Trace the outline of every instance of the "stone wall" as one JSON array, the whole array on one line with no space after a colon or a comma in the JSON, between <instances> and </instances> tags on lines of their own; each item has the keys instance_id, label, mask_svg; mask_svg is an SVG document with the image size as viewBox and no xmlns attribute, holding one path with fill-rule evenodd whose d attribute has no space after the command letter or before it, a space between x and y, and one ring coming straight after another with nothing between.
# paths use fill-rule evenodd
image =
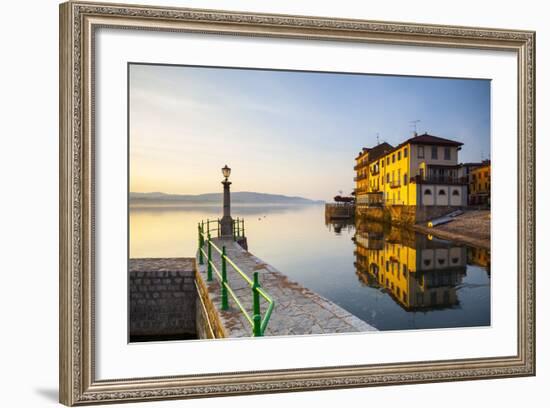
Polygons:
<instances>
[{"instance_id":1,"label":"stone wall","mask_svg":"<svg viewBox=\"0 0 550 408\"><path fill-rule=\"evenodd\" d=\"M356 217L360 222L361 219L389 223L401 226L413 225L417 223L423 223L427 221L447 214L460 208L455 206L409 206L393 205L395 206L377 207L358 206L356 210Z\"/></svg>"},{"instance_id":2,"label":"stone wall","mask_svg":"<svg viewBox=\"0 0 550 408\"><path fill-rule=\"evenodd\" d=\"M227 334L224 326L221 322L218 311L211 296L208 291L206 283L199 272L196 276L197 299L196 310L196 317L197 337L203 339L226 338ZM216 300L219 301L218 297Z\"/></svg>"},{"instance_id":3,"label":"stone wall","mask_svg":"<svg viewBox=\"0 0 550 408\"><path fill-rule=\"evenodd\" d=\"M138 341L197 338L196 321L197 292L195 285L195 267L193 258L178 258L150 259L131 259L129 271L129 299L130 341Z\"/></svg>"}]
</instances>

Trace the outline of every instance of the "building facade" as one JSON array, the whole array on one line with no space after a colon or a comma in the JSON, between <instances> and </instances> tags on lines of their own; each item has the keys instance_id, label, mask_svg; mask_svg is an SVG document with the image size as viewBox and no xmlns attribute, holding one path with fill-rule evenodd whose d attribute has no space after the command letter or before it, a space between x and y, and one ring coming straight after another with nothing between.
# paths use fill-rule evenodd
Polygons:
<instances>
[{"instance_id":1,"label":"building facade","mask_svg":"<svg viewBox=\"0 0 550 408\"><path fill-rule=\"evenodd\" d=\"M491 165L490 161L484 161L482 165L476 168L471 171L471 177L469 183L469 205L490 205L491 181Z\"/></svg>"},{"instance_id":2,"label":"building facade","mask_svg":"<svg viewBox=\"0 0 550 408\"><path fill-rule=\"evenodd\" d=\"M356 201L358 205L403 206L467 206L467 189L468 183L460 177L459 172L458 156L462 143L426 134L416 135L395 147L385 143L372 148L364 148L356 159Z\"/></svg>"}]
</instances>

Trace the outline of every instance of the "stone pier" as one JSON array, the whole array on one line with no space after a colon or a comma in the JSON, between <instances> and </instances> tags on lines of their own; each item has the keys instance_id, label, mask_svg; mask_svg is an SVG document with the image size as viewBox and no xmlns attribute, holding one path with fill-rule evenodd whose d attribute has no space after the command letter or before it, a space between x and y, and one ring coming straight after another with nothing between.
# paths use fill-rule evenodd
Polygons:
<instances>
[{"instance_id":1,"label":"stone pier","mask_svg":"<svg viewBox=\"0 0 550 408\"><path fill-rule=\"evenodd\" d=\"M260 285L274 300L275 306L264 336L272 336L376 331L376 329L329 300L291 280L272 266L245 250L236 242L231 239L218 239L212 239L219 248L226 247L227 256L252 280L254 272L259 272ZM219 334L215 337L250 337L252 332L252 327L229 294L229 310L221 310L220 284L213 271L214 278L211 282L207 282L206 258L204 264L197 267L197 287L202 288L208 293L207 303L217 311ZM228 263L227 268L228 282L241 303L250 314L252 310L252 292L247 282ZM221 271L221 258L213 249L212 256L217 268ZM261 310L263 316L268 306L262 297Z\"/></svg>"}]
</instances>

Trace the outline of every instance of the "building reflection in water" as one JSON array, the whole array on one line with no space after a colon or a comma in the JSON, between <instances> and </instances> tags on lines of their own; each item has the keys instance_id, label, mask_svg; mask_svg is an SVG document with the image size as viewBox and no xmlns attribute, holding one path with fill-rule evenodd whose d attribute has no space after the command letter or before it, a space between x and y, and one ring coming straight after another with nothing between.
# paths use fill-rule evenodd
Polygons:
<instances>
[{"instance_id":1,"label":"building reflection in water","mask_svg":"<svg viewBox=\"0 0 550 408\"><path fill-rule=\"evenodd\" d=\"M327 226L328 230L333 232L337 235L341 235L343 230L349 233L351 233L354 231L355 227L353 219L345 219L331 220L325 217L325 225Z\"/></svg>"},{"instance_id":2,"label":"building reflection in water","mask_svg":"<svg viewBox=\"0 0 550 408\"><path fill-rule=\"evenodd\" d=\"M416 232L375 223L358 224L354 239L356 244L355 255L355 265L358 278L364 284L390 294L393 299L407 311L415 311L451 308L459 304L457 292L466 274L468 261L470 254L465 246L415 233Z\"/></svg>"},{"instance_id":3,"label":"building reflection in water","mask_svg":"<svg viewBox=\"0 0 550 408\"><path fill-rule=\"evenodd\" d=\"M468 264L476 265L481 267L485 269L489 277L490 275L490 252L488 249L482 248L468 247L468 255L467 253L468 260Z\"/></svg>"}]
</instances>

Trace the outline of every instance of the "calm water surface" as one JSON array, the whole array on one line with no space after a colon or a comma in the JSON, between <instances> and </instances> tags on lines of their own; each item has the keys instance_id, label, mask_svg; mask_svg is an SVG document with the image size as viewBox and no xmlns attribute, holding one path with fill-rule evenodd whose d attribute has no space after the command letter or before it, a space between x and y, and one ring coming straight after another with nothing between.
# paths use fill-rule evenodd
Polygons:
<instances>
[{"instance_id":1,"label":"calm water surface","mask_svg":"<svg viewBox=\"0 0 550 408\"><path fill-rule=\"evenodd\" d=\"M231 215L244 218L250 251L275 267L292 279L329 299L380 330L410 329L479 326L490 325L490 257L486 250L428 237L401 229L385 227L378 223L350 224L325 222L323 205L304 206L234 206ZM130 213L130 257L194 257L197 247L197 224L201 219L216 218L220 215L220 206L132 206Z\"/></svg>"}]
</instances>

